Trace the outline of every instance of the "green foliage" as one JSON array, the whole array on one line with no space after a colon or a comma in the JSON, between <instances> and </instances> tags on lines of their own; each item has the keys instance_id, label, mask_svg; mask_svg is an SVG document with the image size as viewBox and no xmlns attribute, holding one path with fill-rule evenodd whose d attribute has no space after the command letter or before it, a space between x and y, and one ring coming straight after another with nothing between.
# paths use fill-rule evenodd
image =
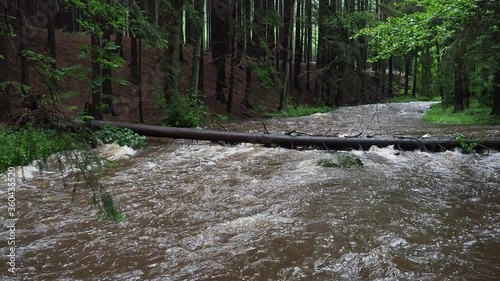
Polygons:
<instances>
[{"instance_id":1,"label":"green foliage","mask_svg":"<svg viewBox=\"0 0 500 281\"><path fill-rule=\"evenodd\" d=\"M408 13L402 13L396 16L388 17L385 22L379 22L378 25L361 29L357 36L364 35L371 37L370 44L374 51L373 55L370 61L376 61L382 59L386 59L392 56L401 56L416 50L422 49L425 45L430 44L447 42L454 34L458 30L462 27L464 23L470 16L474 14L474 9L477 8L475 1L465 0L458 0L445 2L432 0L408 0L394 4L397 9L406 10Z\"/></svg>"},{"instance_id":2,"label":"green foliage","mask_svg":"<svg viewBox=\"0 0 500 281\"><path fill-rule=\"evenodd\" d=\"M433 105L430 110L426 111L424 117L426 121L430 123L453 124L500 124L500 119L496 117L489 114L492 109L481 104L476 100L471 100L470 108L464 110L464 111L456 113L453 112L453 106L438 104Z\"/></svg>"},{"instance_id":3,"label":"green foliage","mask_svg":"<svg viewBox=\"0 0 500 281\"><path fill-rule=\"evenodd\" d=\"M343 168L351 168L362 167L363 165L362 161L357 157L351 154L347 153L336 153L332 158L324 159L319 160L317 163L318 166L326 167Z\"/></svg>"},{"instance_id":4,"label":"green foliage","mask_svg":"<svg viewBox=\"0 0 500 281\"><path fill-rule=\"evenodd\" d=\"M260 60L253 58L247 58L247 62L250 67L252 70L258 77L263 87L268 90L272 90L276 86L274 78L278 75L274 66L269 64L262 63Z\"/></svg>"},{"instance_id":5,"label":"green foliage","mask_svg":"<svg viewBox=\"0 0 500 281\"><path fill-rule=\"evenodd\" d=\"M226 122L228 121L228 117L224 115L218 114L217 114L214 116L216 121L222 123L222 122Z\"/></svg>"},{"instance_id":6,"label":"green foliage","mask_svg":"<svg viewBox=\"0 0 500 281\"><path fill-rule=\"evenodd\" d=\"M13 166L22 166L30 164L34 160L40 160L42 164L50 155L60 151L81 149L86 147L85 140L79 135L72 133L61 133L54 130L46 129L36 129L31 127L21 128L16 128L0 127L0 157L0 171L4 171Z\"/></svg>"},{"instance_id":7,"label":"green foliage","mask_svg":"<svg viewBox=\"0 0 500 281\"><path fill-rule=\"evenodd\" d=\"M202 124L204 120L208 114L208 110L206 106L198 99L189 99L183 96L177 96L173 97L170 104L166 105L165 109L165 116L164 120L166 125L177 127L196 127Z\"/></svg>"},{"instance_id":8,"label":"green foliage","mask_svg":"<svg viewBox=\"0 0 500 281\"><path fill-rule=\"evenodd\" d=\"M317 113L323 113L332 111L332 107L325 106L319 107L295 106L297 107L290 107L285 110L273 113L265 113L261 116L266 117L293 117L306 116L311 115Z\"/></svg>"},{"instance_id":9,"label":"green foliage","mask_svg":"<svg viewBox=\"0 0 500 281\"><path fill-rule=\"evenodd\" d=\"M100 210L99 214L104 217L108 219L112 219L118 222L124 222L125 218L123 214L119 211L117 209L115 205L112 196L107 192L105 192L101 194L102 209L101 207ZM93 203L96 204L96 202Z\"/></svg>"},{"instance_id":10,"label":"green foliage","mask_svg":"<svg viewBox=\"0 0 500 281\"><path fill-rule=\"evenodd\" d=\"M399 103L417 101L440 101L440 97L429 98L429 97L417 95L418 96L414 97L410 95L397 95L392 98L384 100L383 102L386 103Z\"/></svg>"},{"instance_id":11,"label":"green foliage","mask_svg":"<svg viewBox=\"0 0 500 281\"><path fill-rule=\"evenodd\" d=\"M476 149L479 144L476 142L467 142L465 138L462 134L458 134L457 133L456 138L459 142L463 152L466 154L470 154L475 152Z\"/></svg>"},{"instance_id":12,"label":"green foliage","mask_svg":"<svg viewBox=\"0 0 500 281\"><path fill-rule=\"evenodd\" d=\"M102 130L94 132L93 137L100 140L104 143L115 143L121 146L128 146L136 149L145 147L146 145L145 137L138 134L127 128L121 128L113 126L107 125Z\"/></svg>"},{"instance_id":13,"label":"green foliage","mask_svg":"<svg viewBox=\"0 0 500 281\"><path fill-rule=\"evenodd\" d=\"M189 98L184 96L176 95L174 96L168 101L156 81L153 92L154 101L157 107L164 112L164 121L167 126L180 127L196 127L202 124L210 112L203 102L200 93L194 94Z\"/></svg>"}]
</instances>

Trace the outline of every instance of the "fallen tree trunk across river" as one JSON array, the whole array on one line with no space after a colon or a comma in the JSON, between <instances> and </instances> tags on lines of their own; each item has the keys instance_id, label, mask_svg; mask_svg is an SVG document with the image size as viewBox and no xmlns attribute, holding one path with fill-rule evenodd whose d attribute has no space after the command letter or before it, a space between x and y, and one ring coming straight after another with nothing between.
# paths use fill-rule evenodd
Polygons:
<instances>
[{"instance_id":1,"label":"fallen tree trunk across river","mask_svg":"<svg viewBox=\"0 0 500 281\"><path fill-rule=\"evenodd\" d=\"M435 138L421 139L409 137L401 138L352 138L320 136L302 136L280 135L265 133L247 133L187 128L167 127L106 121L92 121L90 126L94 129L101 129L108 125L131 129L133 131L139 134L152 137L158 137L178 139L204 140L216 142L235 143L247 143L268 145L272 145L289 148L298 148L308 146L313 146L319 149L344 150L351 149L368 149L372 146L383 147L394 145L394 149L407 150L411 150L420 149L424 151L440 151L463 146L461 142L453 138ZM464 142L468 144L477 143L479 148L496 149L500 149L500 139L465 139Z\"/></svg>"}]
</instances>

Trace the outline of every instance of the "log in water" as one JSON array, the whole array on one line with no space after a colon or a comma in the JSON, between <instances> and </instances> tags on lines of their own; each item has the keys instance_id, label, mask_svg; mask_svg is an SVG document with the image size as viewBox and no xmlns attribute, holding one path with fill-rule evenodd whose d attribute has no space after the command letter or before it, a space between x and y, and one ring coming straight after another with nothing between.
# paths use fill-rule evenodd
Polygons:
<instances>
[{"instance_id":1,"label":"log in water","mask_svg":"<svg viewBox=\"0 0 500 281\"><path fill-rule=\"evenodd\" d=\"M455 148L461 146L461 142L455 139L445 138L436 139L430 138L426 139L420 138L354 138L319 136L299 136L281 135L261 133L248 133L186 128L167 127L106 121L92 121L91 126L96 129L101 129L108 125L131 129L133 131L139 134L147 136L180 139L205 140L217 142L236 143L246 143L272 145L289 148L309 146L313 146L318 148L340 150L353 149L368 149L373 146L381 147L385 147L393 145L395 149L406 150L411 150L420 149L426 151L440 151ZM467 139L463 141L468 144L473 143L478 143L479 148L500 149L500 139Z\"/></svg>"}]
</instances>

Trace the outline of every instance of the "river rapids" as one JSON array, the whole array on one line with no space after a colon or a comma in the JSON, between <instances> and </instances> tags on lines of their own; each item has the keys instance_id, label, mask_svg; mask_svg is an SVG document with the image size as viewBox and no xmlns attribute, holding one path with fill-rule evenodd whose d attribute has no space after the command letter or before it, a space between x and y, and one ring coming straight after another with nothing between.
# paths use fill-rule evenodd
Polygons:
<instances>
[{"instance_id":1,"label":"river rapids","mask_svg":"<svg viewBox=\"0 0 500 281\"><path fill-rule=\"evenodd\" d=\"M118 159L118 165L97 174L126 218L123 224L97 218L88 190L80 188L73 194L72 189L79 181L70 170L47 169L41 173L32 166L18 167L16 192L15 275L8 271L10 245L2 241L0 280L498 280L500 273L500 152L488 151L478 154L462 154L459 150L433 153L372 147L369 151L350 151L365 164L357 168L327 168L316 164L338 152L318 150L295 150L247 144L223 145L207 142L152 139L148 148L138 151L112 146L101 147L99 154ZM314 134L358 134L378 136L452 136L457 134L500 137L500 127L427 125L421 116L431 103L415 102L402 104L370 105L342 108L332 112L305 117L241 121L226 124L227 128L242 131L263 131L262 121L270 132L281 133L292 130ZM0 220L9 222L5 176L2 181ZM10 235L8 227L3 227L0 235L5 242Z\"/></svg>"}]
</instances>

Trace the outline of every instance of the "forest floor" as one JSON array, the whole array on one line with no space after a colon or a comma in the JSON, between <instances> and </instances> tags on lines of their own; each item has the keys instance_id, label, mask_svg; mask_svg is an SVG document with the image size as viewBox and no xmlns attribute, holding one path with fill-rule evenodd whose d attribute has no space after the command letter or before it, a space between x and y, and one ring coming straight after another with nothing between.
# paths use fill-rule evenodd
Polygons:
<instances>
[{"instance_id":1,"label":"forest floor","mask_svg":"<svg viewBox=\"0 0 500 281\"><path fill-rule=\"evenodd\" d=\"M204 51L204 102L212 115L225 115L230 120L261 116L262 113L276 110L279 102L279 89L271 90L263 88L254 73L252 80L250 99L253 109L248 109L242 103L243 95L245 88L245 64L235 68L235 84L233 108L231 113L226 113L226 105L215 99L216 70L212 62L210 52ZM83 79L79 80L71 77L65 78L60 84L60 90L65 98L62 99L60 108L75 106L79 113L83 110L86 102L90 102L89 85L91 78L91 64L89 56L82 56L82 49L90 45L90 36L80 33L70 33L56 30L57 50L57 65L58 69L77 65L81 65L84 72ZM143 111L145 123L158 125L162 123L163 115L156 102L154 92L163 90L163 66L159 61L159 52L143 44L142 72L143 78ZM118 116L104 116L105 120L135 123L139 123L138 87L134 85L122 85L113 81L113 91L115 106ZM188 46L183 46L183 56L186 62L181 62L180 88L185 94L189 86L191 74L192 49ZM314 80L312 80L309 91L306 87L306 81L302 81L304 90L299 94L297 90L292 90L290 100L292 105L314 105ZM38 29L35 35L31 48L40 53L48 53L45 47L46 37L46 29ZM120 69L113 70L113 77L124 80L130 80L131 74L130 61L128 60ZM365 103L376 101L378 97L370 93L375 87L373 77L366 77L366 92ZM33 90L43 92L45 88L43 80L33 71L32 76ZM130 38L125 37L123 47L124 55L126 59L130 58ZM354 104L352 99L347 93L340 103L347 105ZM228 87L225 91L227 96Z\"/></svg>"}]
</instances>

